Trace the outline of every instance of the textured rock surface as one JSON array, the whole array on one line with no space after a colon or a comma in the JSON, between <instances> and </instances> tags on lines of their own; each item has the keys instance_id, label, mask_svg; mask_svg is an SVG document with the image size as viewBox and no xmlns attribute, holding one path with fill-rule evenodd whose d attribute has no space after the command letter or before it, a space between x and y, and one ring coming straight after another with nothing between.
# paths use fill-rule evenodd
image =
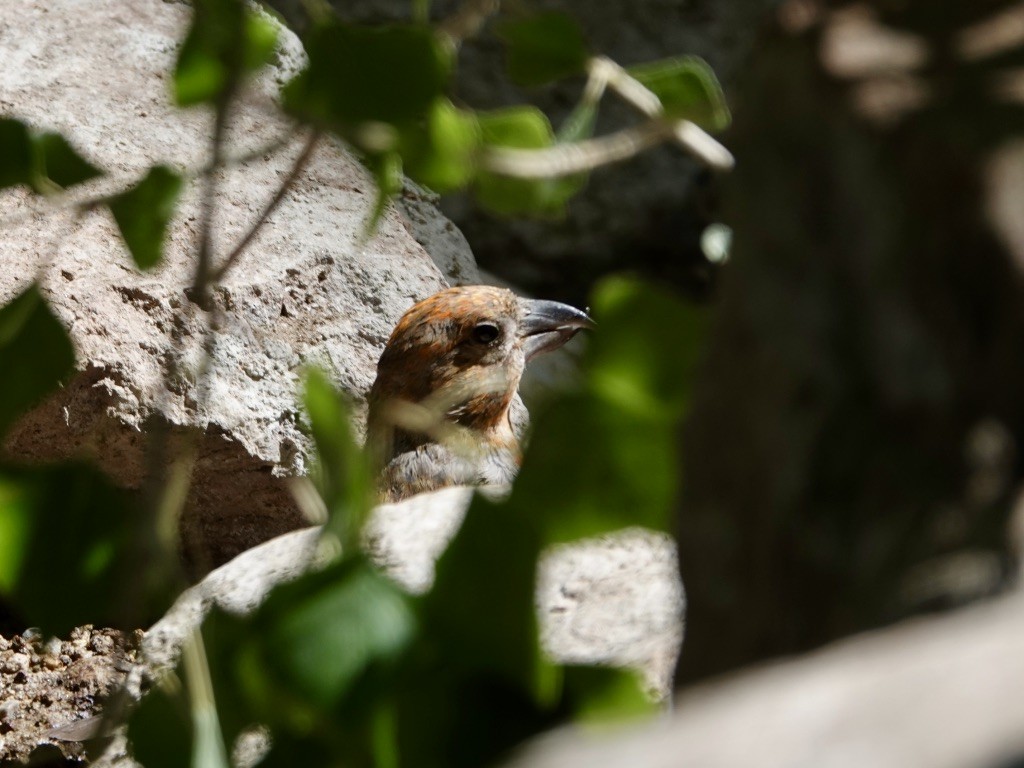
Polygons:
<instances>
[{"instance_id":1,"label":"textured rock surface","mask_svg":"<svg viewBox=\"0 0 1024 768\"><path fill-rule=\"evenodd\" d=\"M546 555L540 564L537 600L544 648L557 660L574 663L591 662L633 667L642 672L652 692L661 699L668 695L673 667L681 644L684 600L673 543L666 537L638 529L557 548ZM235 613L250 613L274 585L297 577L314 561L319 528L295 531L256 547L216 570L181 596L169 613L146 633L142 648L150 668L174 663L184 637L214 605ZM452 488L416 496L400 503L377 506L367 529L367 547L376 562L411 592L425 592L433 582L434 562L458 530L473 493L469 488Z\"/></svg>"},{"instance_id":2,"label":"textured rock surface","mask_svg":"<svg viewBox=\"0 0 1024 768\"><path fill-rule=\"evenodd\" d=\"M361 229L372 204L372 183L362 167L339 147L325 143L215 297L224 317L206 403L188 374L166 383L167 364L176 359L193 372L199 361L204 323L186 298L199 222L198 183L190 183L171 227L165 266L143 275L133 267L107 210L99 209L76 219L15 191L0 196L3 225L0 242L0 301L6 301L36 276L73 336L81 373L62 394L25 421L6 446L12 455L34 459L83 453L95 456L109 473L125 485L138 487L143 475L142 428L151 417L204 430L185 534L211 565L303 522L278 477L302 471L306 445L297 425L296 389L303 364L324 364L342 388L358 401L372 382L377 356L395 321L412 302L445 286L447 278L416 239L422 239L453 281L474 281L477 271L464 241L423 196L409 195L402 208L389 209L375 238L362 244ZM23 2L5 9L0 25L0 113L63 132L85 157L111 174L74 195L125 188L156 161L195 172L208 158L211 114L203 109L177 110L170 105L167 77L190 13L188 5L145 0L92 2L86 14L76 2ZM301 138L217 174L220 191L215 218L217 253L225 254L256 219L300 149ZM289 126L267 106L282 81L301 63L301 48L288 32L277 63L262 74L233 116L227 155L240 158L285 136Z\"/></svg>"},{"instance_id":3,"label":"textured rock surface","mask_svg":"<svg viewBox=\"0 0 1024 768\"><path fill-rule=\"evenodd\" d=\"M96 715L102 702L117 689L135 662L138 637L127 638L118 632L85 626L75 629L67 640L51 640L45 643L36 633L0 638L0 759L26 756L42 742L61 744L70 756L82 756L81 745L74 743L89 734L88 730L82 732L73 726Z\"/></svg>"},{"instance_id":4,"label":"textured rock surface","mask_svg":"<svg viewBox=\"0 0 1024 768\"><path fill-rule=\"evenodd\" d=\"M983 768L1018 765L1024 752L1024 699L1019 695L1024 674L1024 656L1020 652L1020 639L1024 630L1024 597L1018 594L999 601L963 610L939 619L921 620L843 642L812 655L691 691L678 700L672 719L623 734L602 737L566 731L541 739L510 764L529 768L673 768L684 764L709 768L755 765L764 768Z\"/></svg>"}]
</instances>

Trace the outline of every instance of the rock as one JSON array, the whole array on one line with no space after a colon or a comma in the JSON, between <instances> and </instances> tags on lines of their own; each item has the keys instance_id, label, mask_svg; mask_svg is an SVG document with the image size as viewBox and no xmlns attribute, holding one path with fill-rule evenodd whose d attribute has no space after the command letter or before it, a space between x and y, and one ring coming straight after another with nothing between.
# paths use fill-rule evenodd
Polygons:
<instances>
[{"instance_id":1,"label":"rock","mask_svg":"<svg viewBox=\"0 0 1024 768\"><path fill-rule=\"evenodd\" d=\"M0 762L25 758L42 744L57 743L68 758L82 756L82 747L77 742L91 735L76 726L83 721L93 722L104 700L125 680L126 672L135 665L138 637L126 636L119 632L86 626L76 629L70 639L43 644L24 635L14 636L0 651Z\"/></svg>"},{"instance_id":2,"label":"rock","mask_svg":"<svg viewBox=\"0 0 1024 768\"><path fill-rule=\"evenodd\" d=\"M224 562L249 546L304 523L281 478L303 472L309 445L298 425L297 391L303 365L320 364L358 404L372 381L377 357L394 323L411 303L455 281L474 280L476 267L464 240L424 196L410 193L402 207L388 208L376 237L363 244L360 233L373 204L373 182L359 163L338 144L323 140L307 168L214 297L222 317L207 399L194 386L206 323L188 299L200 218L199 182L189 182L170 228L164 265L146 274L134 268L108 211L100 207L76 219L69 210L12 190L0 194L4 222L0 241L0 302L6 302L36 277L75 342L79 374L64 390L24 420L5 442L8 455L33 460L89 454L121 485L139 488L144 478L144 436L156 421L202 431L183 535L198 570ZM40 1L5 8L0 35L19 44L0 47L0 111L41 129L61 131L85 158L110 174L71 192L73 200L126 188L158 161L194 174L208 161L212 114L206 108L177 109L171 105L168 84L178 46L190 18L189 5L148 0L101 0L84 8L70 0ZM278 151L257 151L288 135L289 125L270 105L282 83L302 64L302 49L292 34L282 29L278 60L257 78L232 115L226 154L232 158L258 153L217 173L215 252L222 258L252 225L299 153L303 138L293 135ZM168 380L170 365L180 364L184 372Z\"/></svg>"},{"instance_id":3,"label":"rock","mask_svg":"<svg viewBox=\"0 0 1024 768\"><path fill-rule=\"evenodd\" d=\"M671 719L604 736L567 730L544 736L508 764L533 768L625 768L640 765L650 768L691 765L707 768L754 765L764 768L861 768L982 768L1017 765L1024 752L1024 701L1019 694L1024 668L1019 639L1024 631L1024 597L1019 593L937 618L914 621L844 641L813 654L689 690L678 699Z\"/></svg>"},{"instance_id":4,"label":"rock","mask_svg":"<svg viewBox=\"0 0 1024 768\"><path fill-rule=\"evenodd\" d=\"M543 646L552 657L561 662L608 664L639 669L655 697L666 698L682 638L683 595L673 543L668 537L637 529L555 548L544 556L539 566L537 599ZM316 560L318 527L291 532L242 554L181 595L169 612L146 633L141 649L149 672L175 663L183 640L214 606L242 615L253 611L275 585L297 578ZM367 548L374 560L402 586L415 593L427 592L434 580L434 563L457 532L474 492L468 488L452 488L419 495L397 503L377 506L366 529Z\"/></svg>"}]
</instances>

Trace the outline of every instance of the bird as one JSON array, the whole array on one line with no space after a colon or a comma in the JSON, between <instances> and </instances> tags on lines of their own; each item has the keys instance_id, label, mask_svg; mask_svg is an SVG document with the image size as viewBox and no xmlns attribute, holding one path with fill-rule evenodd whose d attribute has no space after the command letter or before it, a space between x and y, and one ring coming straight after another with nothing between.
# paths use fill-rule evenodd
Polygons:
<instances>
[{"instance_id":1,"label":"bird","mask_svg":"<svg viewBox=\"0 0 1024 768\"><path fill-rule=\"evenodd\" d=\"M381 502L396 502L415 494L456 485L502 485L511 483L519 469L522 455L519 409L518 386L527 363L539 355L559 348L581 331L595 326L588 313L557 301L521 298L506 288L476 285L447 288L413 305L402 316L390 336L379 359L376 378L368 396L367 445L378 471L378 490Z\"/></svg>"}]
</instances>

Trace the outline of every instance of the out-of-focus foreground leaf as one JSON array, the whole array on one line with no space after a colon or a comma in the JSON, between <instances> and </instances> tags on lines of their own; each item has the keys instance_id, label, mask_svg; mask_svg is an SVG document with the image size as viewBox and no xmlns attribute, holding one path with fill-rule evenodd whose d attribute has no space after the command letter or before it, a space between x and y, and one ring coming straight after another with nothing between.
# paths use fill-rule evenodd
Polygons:
<instances>
[{"instance_id":1,"label":"out-of-focus foreground leaf","mask_svg":"<svg viewBox=\"0 0 1024 768\"><path fill-rule=\"evenodd\" d=\"M416 25L398 25L371 29L332 21L314 28L305 42L310 64L284 89L285 107L298 116L336 130L363 150L384 149L370 146L354 132L363 123L389 124L393 127L423 118L436 98L442 95L449 73L448 55L430 28Z\"/></svg>"},{"instance_id":2,"label":"out-of-focus foreground leaf","mask_svg":"<svg viewBox=\"0 0 1024 768\"><path fill-rule=\"evenodd\" d=\"M64 465L51 468L27 469L0 467L0 590L28 622L50 635L63 635L82 623L133 628L123 624L126 607L125 600L145 600L146 594L130 592L145 581L132 555L130 506L125 492L115 488L96 471L81 465Z\"/></svg>"},{"instance_id":3,"label":"out-of-focus foreground leaf","mask_svg":"<svg viewBox=\"0 0 1024 768\"><path fill-rule=\"evenodd\" d=\"M176 102L181 106L217 101L236 86L241 75L257 69L269 60L277 44L277 27L242 0L194 0L192 23L179 54L174 75L174 93Z\"/></svg>"},{"instance_id":4,"label":"out-of-focus foreground leaf","mask_svg":"<svg viewBox=\"0 0 1024 768\"><path fill-rule=\"evenodd\" d=\"M0 118L0 189L24 184L39 193L51 192L54 188L65 188L86 181L102 174L100 170L81 157L65 138L59 134L51 132L36 134L25 124L12 118Z\"/></svg>"},{"instance_id":5,"label":"out-of-focus foreground leaf","mask_svg":"<svg viewBox=\"0 0 1024 768\"><path fill-rule=\"evenodd\" d=\"M476 171L476 155L482 142L482 133L477 116L473 112L457 108L447 98L438 98L432 105L426 119L425 127L417 126L404 132L402 136L401 153L404 160L404 170L412 178L439 193L461 188L471 181Z\"/></svg>"},{"instance_id":6,"label":"out-of-focus foreground leaf","mask_svg":"<svg viewBox=\"0 0 1024 768\"><path fill-rule=\"evenodd\" d=\"M128 735L132 756L141 764L149 768L180 768L191 765L194 735L193 722L184 685L177 674L168 673L147 694L132 714L129 723Z\"/></svg>"},{"instance_id":7,"label":"out-of-focus foreground leaf","mask_svg":"<svg viewBox=\"0 0 1024 768\"><path fill-rule=\"evenodd\" d=\"M690 120L710 131L720 131L728 127L731 118L722 89L711 67L700 58L692 56L681 56L630 67L629 73L658 96L668 117Z\"/></svg>"},{"instance_id":8,"label":"out-of-focus foreground leaf","mask_svg":"<svg viewBox=\"0 0 1024 768\"><path fill-rule=\"evenodd\" d=\"M13 119L5 118L0 120L0 188L30 183L33 175L33 148L28 128L21 122Z\"/></svg>"},{"instance_id":9,"label":"out-of-focus foreground leaf","mask_svg":"<svg viewBox=\"0 0 1024 768\"><path fill-rule=\"evenodd\" d=\"M0 377L0 438L17 418L59 386L73 372L74 352L70 340L64 328L49 308L36 285L32 286L0 309L0 370L6 373Z\"/></svg>"},{"instance_id":10,"label":"out-of-focus foreground leaf","mask_svg":"<svg viewBox=\"0 0 1024 768\"><path fill-rule=\"evenodd\" d=\"M408 596L361 557L352 556L276 589L254 616L242 619L216 613L208 619L204 630L225 736L230 740L246 725L258 722L270 726L281 744L299 740L331 745L337 756L361 755L373 750L371 724L393 687L395 670L417 634L416 619Z\"/></svg>"},{"instance_id":11,"label":"out-of-focus foreground leaf","mask_svg":"<svg viewBox=\"0 0 1024 768\"><path fill-rule=\"evenodd\" d=\"M136 264L142 269L150 269L161 261L167 228L174 211L182 186L182 178L166 166L157 165L153 167L137 185L111 199L109 205L124 240Z\"/></svg>"},{"instance_id":12,"label":"out-of-focus foreground leaf","mask_svg":"<svg viewBox=\"0 0 1024 768\"><path fill-rule=\"evenodd\" d=\"M703 312L688 307L665 292L639 282L623 278L610 278L598 286L593 297L597 329L591 333L584 362L585 389L554 400L537 417L535 431L509 504L522 515L536 518L538 509L546 510L537 523L543 528L545 545L596 534L631 525L641 525L662 530L668 529L670 508L678 490L678 425L685 411L705 325Z\"/></svg>"},{"instance_id":13,"label":"out-of-focus foreground leaf","mask_svg":"<svg viewBox=\"0 0 1024 768\"><path fill-rule=\"evenodd\" d=\"M315 477L329 514L326 530L336 534L345 552L358 548L360 529L374 501L375 487L366 455L356 442L351 430L351 412L342 395L336 391L322 372L314 369L306 374L304 401L317 451L318 460Z\"/></svg>"},{"instance_id":14,"label":"out-of-focus foreground leaf","mask_svg":"<svg viewBox=\"0 0 1024 768\"><path fill-rule=\"evenodd\" d=\"M34 143L37 172L37 178L48 179L61 188L69 187L102 175L102 171L80 156L62 135L50 131L34 137ZM35 181L34 186L37 192L45 191L39 181Z\"/></svg>"},{"instance_id":15,"label":"out-of-focus foreground leaf","mask_svg":"<svg viewBox=\"0 0 1024 768\"><path fill-rule=\"evenodd\" d=\"M475 193L478 200L494 212L505 215L537 215L555 217L564 214L566 203L578 189L578 184L559 184L557 180L512 178L489 172L481 172L477 177ZM498 148L539 149L555 145L555 137L548 118L535 107L521 106L478 114L484 145Z\"/></svg>"},{"instance_id":16,"label":"out-of-focus foreground leaf","mask_svg":"<svg viewBox=\"0 0 1024 768\"><path fill-rule=\"evenodd\" d=\"M525 18L505 21L498 26L497 34L506 44L509 75L515 83L526 86L540 85L584 71L590 54L582 33L574 19L567 14L555 10L533 14Z\"/></svg>"}]
</instances>

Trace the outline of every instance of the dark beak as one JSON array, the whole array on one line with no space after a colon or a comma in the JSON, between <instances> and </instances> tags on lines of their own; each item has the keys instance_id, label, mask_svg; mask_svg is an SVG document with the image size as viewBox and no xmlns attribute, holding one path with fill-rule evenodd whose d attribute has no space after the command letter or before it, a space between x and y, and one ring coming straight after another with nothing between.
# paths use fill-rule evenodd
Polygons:
<instances>
[{"instance_id":1,"label":"dark beak","mask_svg":"<svg viewBox=\"0 0 1024 768\"><path fill-rule=\"evenodd\" d=\"M595 327L594 323L586 313L568 305L552 301L519 299L523 314L520 326L520 330L527 361L540 354L558 349L567 342L581 330Z\"/></svg>"}]
</instances>

